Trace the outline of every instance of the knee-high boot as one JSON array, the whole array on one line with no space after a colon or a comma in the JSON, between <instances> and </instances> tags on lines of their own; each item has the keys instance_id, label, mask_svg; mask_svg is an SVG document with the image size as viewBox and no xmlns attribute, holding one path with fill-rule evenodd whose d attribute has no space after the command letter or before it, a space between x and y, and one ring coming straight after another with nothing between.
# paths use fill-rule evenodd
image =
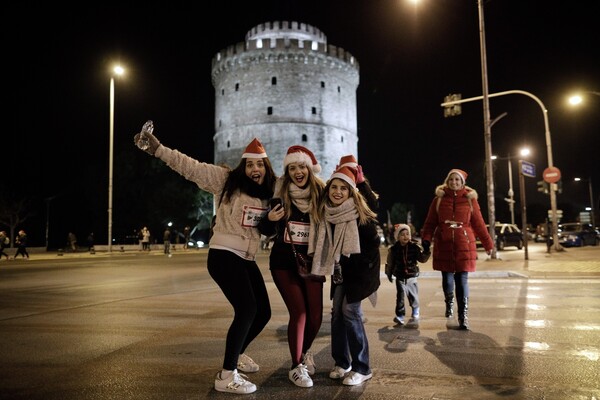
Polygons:
<instances>
[{"instance_id":1,"label":"knee-high boot","mask_svg":"<svg viewBox=\"0 0 600 400\"><path fill-rule=\"evenodd\" d=\"M459 329L462 330L469 330L468 319L468 297L462 297L464 298L459 298L457 299L458 307L458 315Z\"/></svg>"},{"instance_id":2,"label":"knee-high boot","mask_svg":"<svg viewBox=\"0 0 600 400\"><path fill-rule=\"evenodd\" d=\"M448 292L450 293L445 293L445 301L446 307L445 316L446 318L450 318L454 315L453 311L454 301L454 293L452 292Z\"/></svg>"}]
</instances>

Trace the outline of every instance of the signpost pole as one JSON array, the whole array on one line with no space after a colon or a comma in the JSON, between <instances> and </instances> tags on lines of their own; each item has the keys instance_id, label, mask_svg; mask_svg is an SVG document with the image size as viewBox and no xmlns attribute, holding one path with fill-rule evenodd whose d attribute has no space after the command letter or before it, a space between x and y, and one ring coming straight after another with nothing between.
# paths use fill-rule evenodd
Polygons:
<instances>
[{"instance_id":1,"label":"signpost pole","mask_svg":"<svg viewBox=\"0 0 600 400\"><path fill-rule=\"evenodd\" d=\"M522 231L524 235L524 259L528 261L528 234L527 227L526 204L526 197L524 180L523 165L523 161L519 159L519 179L520 199L522 211Z\"/></svg>"}]
</instances>

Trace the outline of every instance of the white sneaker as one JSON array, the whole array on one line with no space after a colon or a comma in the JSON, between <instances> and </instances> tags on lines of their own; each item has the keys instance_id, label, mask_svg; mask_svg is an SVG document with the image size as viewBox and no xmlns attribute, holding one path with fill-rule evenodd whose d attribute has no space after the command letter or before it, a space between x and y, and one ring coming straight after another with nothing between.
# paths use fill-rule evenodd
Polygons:
<instances>
[{"instance_id":1,"label":"white sneaker","mask_svg":"<svg viewBox=\"0 0 600 400\"><path fill-rule=\"evenodd\" d=\"M254 362L250 357L244 354L240 354L239 358L238 359L237 369L241 371L246 373L250 373L259 371L259 365Z\"/></svg>"},{"instance_id":2,"label":"white sneaker","mask_svg":"<svg viewBox=\"0 0 600 400\"><path fill-rule=\"evenodd\" d=\"M395 316L393 320L394 322L400 325L404 325L405 323L405 321L404 316Z\"/></svg>"},{"instance_id":3,"label":"white sneaker","mask_svg":"<svg viewBox=\"0 0 600 400\"><path fill-rule=\"evenodd\" d=\"M221 378L221 372L218 373L215 379L215 390L222 392L225 392L239 394L249 394L255 392L257 389L256 385L250 382L246 379L247 377L243 374L238 373L236 368L228 378Z\"/></svg>"},{"instance_id":4,"label":"white sneaker","mask_svg":"<svg viewBox=\"0 0 600 400\"><path fill-rule=\"evenodd\" d=\"M339 366L335 366L331 371L329 375L330 379L342 379L351 370L351 366L346 369L345 369Z\"/></svg>"},{"instance_id":5,"label":"white sneaker","mask_svg":"<svg viewBox=\"0 0 600 400\"><path fill-rule=\"evenodd\" d=\"M314 375L316 371L316 366L314 362L314 358L313 353L309 350L304 354L302 362L306 367L308 371L309 375Z\"/></svg>"},{"instance_id":6,"label":"white sneaker","mask_svg":"<svg viewBox=\"0 0 600 400\"><path fill-rule=\"evenodd\" d=\"M288 376L290 380L297 386L302 387L313 387L313 382L309 375L306 365L300 363L298 366L289 371Z\"/></svg>"},{"instance_id":7,"label":"white sneaker","mask_svg":"<svg viewBox=\"0 0 600 400\"><path fill-rule=\"evenodd\" d=\"M358 385L372 378L372 373L365 375L352 371L349 375L344 378L343 383L344 385L355 386L353 385Z\"/></svg>"}]
</instances>

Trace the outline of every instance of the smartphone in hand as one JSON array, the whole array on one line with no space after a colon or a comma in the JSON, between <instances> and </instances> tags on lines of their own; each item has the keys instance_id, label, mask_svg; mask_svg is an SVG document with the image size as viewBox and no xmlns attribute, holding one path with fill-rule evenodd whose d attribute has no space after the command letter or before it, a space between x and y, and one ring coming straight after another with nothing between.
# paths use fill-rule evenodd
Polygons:
<instances>
[{"instance_id":1,"label":"smartphone in hand","mask_svg":"<svg viewBox=\"0 0 600 400\"><path fill-rule=\"evenodd\" d=\"M272 210L276 208L277 205L282 205L282 199L280 198L272 198L270 201L270 207Z\"/></svg>"}]
</instances>

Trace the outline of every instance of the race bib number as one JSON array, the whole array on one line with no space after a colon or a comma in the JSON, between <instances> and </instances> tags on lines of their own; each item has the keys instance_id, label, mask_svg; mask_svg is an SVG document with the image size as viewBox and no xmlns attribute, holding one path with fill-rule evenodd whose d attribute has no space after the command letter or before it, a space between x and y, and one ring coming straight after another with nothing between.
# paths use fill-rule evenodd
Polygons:
<instances>
[{"instance_id":1,"label":"race bib number","mask_svg":"<svg viewBox=\"0 0 600 400\"><path fill-rule=\"evenodd\" d=\"M288 243L292 243L302 245L307 245L309 241L309 232L310 224L301 222L290 221L286 229L286 233L284 237L284 242Z\"/></svg>"},{"instance_id":2,"label":"race bib number","mask_svg":"<svg viewBox=\"0 0 600 400\"><path fill-rule=\"evenodd\" d=\"M242 216L242 227L256 227L264 216L268 213L268 208L264 208L248 206L244 206Z\"/></svg>"}]
</instances>

